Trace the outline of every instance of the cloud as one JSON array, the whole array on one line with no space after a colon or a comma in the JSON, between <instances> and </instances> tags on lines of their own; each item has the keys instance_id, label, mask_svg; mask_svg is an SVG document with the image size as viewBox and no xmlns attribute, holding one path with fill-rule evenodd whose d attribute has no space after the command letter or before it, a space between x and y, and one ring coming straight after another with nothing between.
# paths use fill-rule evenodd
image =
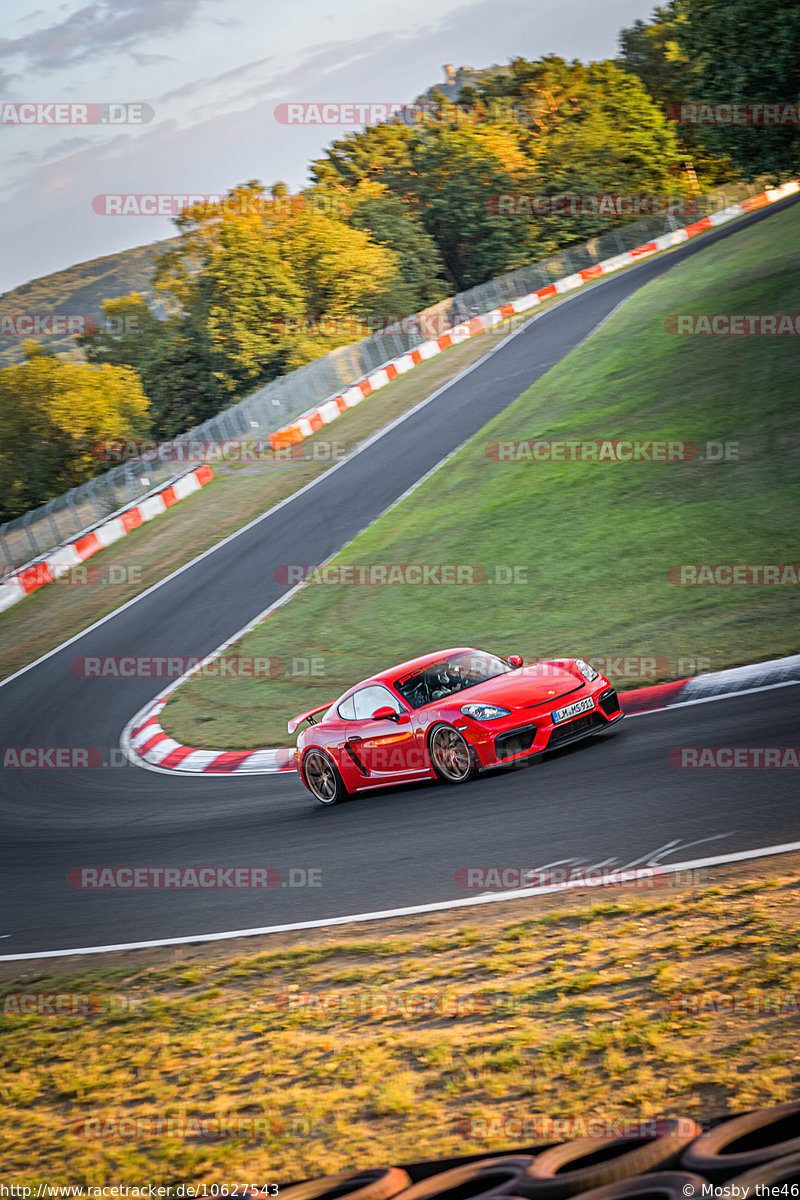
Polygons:
<instances>
[{"instance_id":1,"label":"cloud","mask_svg":"<svg viewBox=\"0 0 800 1200\"><path fill-rule=\"evenodd\" d=\"M148 54L130 50L130 56L136 65L144 67L159 63L174 62L175 60L173 56L161 54Z\"/></svg>"},{"instance_id":2,"label":"cloud","mask_svg":"<svg viewBox=\"0 0 800 1200\"><path fill-rule=\"evenodd\" d=\"M182 99L194 95L200 91L206 91L220 84L238 80L246 76L253 71L261 68L271 61L271 56L239 65L234 68L219 75L191 81L179 87L164 93L157 98L157 104L163 104L176 99Z\"/></svg>"},{"instance_id":3,"label":"cloud","mask_svg":"<svg viewBox=\"0 0 800 1200\"><path fill-rule=\"evenodd\" d=\"M619 27L649 16L652 0L560 0L532 5L529 0L474 0L443 13L439 0L430 0L430 14L412 28L383 29L364 24L355 36L324 41L328 29L317 16L311 27L312 37L297 40L282 54L257 22L247 27L234 49L241 65L227 69L234 57L207 57L211 65L198 70L191 54L181 59L181 73L171 63L153 67L157 81L152 99L158 115L153 123L110 138L111 129L30 131L1 131L7 163L0 200L0 222L6 230L0 289L92 257L175 234L168 219L100 217L91 209L92 196L106 192L219 192L256 176L268 184L284 178L293 191L308 181L308 165L347 130L339 126L282 126L273 117L274 105L293 100L377 102L410 100L442 79L443 62L487 67L519 55L532 59L552 51L566 58L598 59L614 53ZM125 46L129 54L163 49L155 22L189 20L199 1L178 0L163 11L148 0L123 0L111 11L107 0L85 7L81 37L73 22L70 56L95 52L86 42L90 26L104 31L105 45ZM56 52L41 42L25 51L43 56ZM248 58L264 45L274 52L269 57ZM192 31L199 46L216 34ZM74 14L52 30L68 26Z\"/></svg>"},{"instance_id":4,"label":"cloud","mask_svg":"<svg viewBox=\"0 0 800 1200\"><path fill-rule=\"evenodd\" d=\"M189 121L204 121L222 108L230 109L235 105L250 105L269 98L278 101L295 98L302 93L304 98L347 99L352 92L356 71L363 82L359 86L362 92L355 99L410 100L414 97L407 87L400 95L387 95L387 87L380 84L387 74L384 61L387 56L401 57L414 51L404 36L376 34L362 38L325 43L310 47L302 60L270 75L263 70L268 63L275 63L274 58L260 59L211 79L192 81L157 98L157 103L162 105L177 98L184 99L202 93L209 99L184 114ZM223 102L221 92L224 84L243 82L244 86L233 89ZM257 70L261 72L254 82L246 84L246 78ZM418 31L418 36L424 40L424 31Z\"/></svg>"},{"instance_id":5,"label":"cloud","mask_svg":"<svg viewBox=\"0 0 800 1200\"><path fill-rule=\"evenodd\" d=\"M99 0L74 11L61 20L15 38L0 40L0 61L19 59L28 69L55 70L95 57L104 56L110 50L125 51L142 41L184 29L191 21L203 0L163 0L155 6L150 0Z\"/></svg>"}]
</instances>

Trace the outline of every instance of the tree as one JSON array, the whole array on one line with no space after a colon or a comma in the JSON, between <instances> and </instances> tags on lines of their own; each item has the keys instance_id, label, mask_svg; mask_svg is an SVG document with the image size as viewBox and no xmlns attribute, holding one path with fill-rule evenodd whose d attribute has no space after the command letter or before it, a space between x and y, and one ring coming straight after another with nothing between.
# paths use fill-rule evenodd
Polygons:
<instances>
[{"instance_id":1,"label":"tree","mask_svg":"<svg viewBox=\"0 0 800 1200\"><path fill-rule=\"evenodd\" d=\"M36 343L26 343L26 361L0 369L0 519L7 520L37 506L101 472L107 465L92 452L98 443L108 440L131 440L146 436L149 430L148 403L135 370L128 367L107 365L96 366L44 353Z\"/></svg>"},{"instance_id":2,"label":"tree","mask_svg":"<svg viewBox=\"0 0 800 1200\"><path fill-rule=\"evenodd\" d=\"M550 55L533 62L520 57L511 60L508 68L488 73L482 82L480 90L483 102L490 109L500 98L511 103L514 117L523 130L521 143L529 155L538 153L536 143L545 138L581 107L577 93L584 75L584 68L579 62L567 63L558 56Z\"/></svg>"},{"instance_id":3,"label":"tree","mask_svg":"<svg viewBox=\"0 0 800 1200\"><path fill-rule=\"evenodd\" d=\"M676 178L681 156L675 129L648 94L639 79L608 61L583 69L583 77L575 91L580 105L545 138L530 181L530 191L536 194L579 196L587 195L666 196L687 190L687 182ZM589 238L625 220L614 214L564 211L535 218L535 243L542 254Z\"/></svg>"},{"instance_id":4,"label":"tree","mask_svg":"<svg viewBox=\"0 0 800 1200\"><path fill-rule=\"evenodd\" d=\"M411 171L390 176L389 187L409 204L435 242L453 290L462 291L522 265L531 258L527 243L527 222L498 215L495 202L498 195L518 191L519 186L507 162L520 152L510 137L489 126L429 126L420 131L414 145Z\"/></svg>"},{"instance_id":5,"label":"tree","mask_svg":"<svg viewBox=\"0 0 800 1200\"><path fill-rule=\"evenodd\" d=\"M409 170L411 165L410 151L417 127L397 122L379 124L362 131L356 131L334 141L322 158L312 162L310 170L313 183L323 188L346 191L363 181L386 182L388 175Z\"/></svg>"},{"instance_id":6,"label":"tree","mask_svg":"<svg viewBox=\"0 0 800 1200\"><path fill-rule=\"evenodd\" d=\"M398 197L394 196L382 185L362 185L350 195L351 214L348 220L352 226L367 233L373 242L388 249L396 256L398 277L388 287L380 302L383 313L405 315L420 311L436 303L447 295L447 288L443 278L444 268L435 242L427 232L419 215Z\"/></svg>"},{"instance_id":7,"label":"tree","mask_svg":"<svg viewBox=\"0 0 800 1200\"><path fill-rule=\"evenodd\" d=\"M104 318L98 328L76 339L91 364L129 367L136 371L149 402L152 432L156 437L171 437L215 415L226 402L227 394L214 374L215 360L206 329L194 313L186 316L175 313L163 319L158 319L141 294L133 293L102 303Z\"/></svg>"},{"instance_id":8,"label":"tree","mask_svg":"<svg viewBox=\"0 0 800 1200\"><path fill-rule=\"evenodd\" d=\"M622 29L619 38L621 52L619 66L638 76L651 96L666 110L669 106L684 101L691 93L695 75L695 69L682 49L678 37L679 17L673 0L665 5L656 7L649 23L639 20L635 21L632 27Z\"/></svg>"},{"instance_id":9,"label":"tree","mask_svg":"<svg viewBox=\"0 0 800 1200\"><path fill-rule=\"evenodd\" d=\"M656 7L649 24L637 19L632 27L622 30L620 36L621 55L617 62L621 68L637 76L660 107L673 120L684 160L690 162L699 180L708 187L732 180L735 174L729 156L709 145L702 128L678 124L679 106L695 93L697 86L697 68L681 45L680 28L686 17L677 10L677 0L670 0L666 5Z\"/></svg>"},{"instance_id":10,"label":"tree","mask_svg":"<svg viewBox=\"0 0 800 1200\"><path fill-rule=\"evenodd\" d=\"M276 185L270 197L256 180L233 189L221 203L188 209L176 219L180 237L157 261L154 284L169 312L165 320L157 320L140 297L127 297L106 309L108 329L101 329L81 340L94 362L125 362L137 369L152 404L154 431L168 438L210 417L277 376L361 336L359 320L379 312L402 283L397 255L348 223L346 206L312 204L313 197L287 197L284 185ZM339 324L317 319L353 317ZM123 317L137 329L130 332Z\"/></svg>"},{"instance_id":11,"label":"tree","mask_svg":"<svg viewBox=\"0 0 800 1200\"><path fill-rule=\"evenodd\" d=\"M696 67L696 83L688 99L705 104L771 104L796 106L794 120L786 124L729 124L704 127L703 138L711 146L728 153L735 164L751 178L765 173L777 180L789 174L797 174L800 167L800 130L796 117L800 93L800 4L795 0L773 0L768 5L759 0L676 0L676 12L681 19L676 26L676 36L683 50Z\"/></svg>"},{"instance_id":12,"label":"tree","mask_svg":"<svg viewBox=\"0 0 800 1200\"><path fill-rule=\"evenodd\" d=\"M587 217L573 211L535 220L517 202L498 204L498 198L545 194L637 193L682 194L689 186L676 129L636 76L610 62L586 66L551 56L532 62L517 57L507 66L487 71L474 78L455 101L433 91L428 94L437 104L435 120L412 127L388 124L365 130L336 142L314 169L318 188L348 196L358 222L357 190L376 185L401 202L405 212L418 220L436 244L451 290L465 290L621 223L619 215Z\"/></svg>"},{"instance_id":13,"label":"tree","mask_svg":"<svg viewBox=\"0 0 800 1200\"><path fill-rule=\"evenodd\" d=\"M342 217L327 213L309 202L295 216L276 222L274 232L283 259L291 269L293 277L303 299L304 311L311 315L361 315L379 311L380 297L398 278L398 262L391 250L374 242L367 231L350 226Z\"/></svg>"},{"instance_id":14,"label":"tree","mask_svg":"<svg viewBox=\"0 0 800 1200\"><path fill-rule=\"evenodd\" d=\"M648 95L640 81L609 62L592 64L586 69L579 90L580 107L559 125L545 141L537 167L538 176L551 179L556 190L616 191L626 193L670 187L679 152L674 128Z\"/></svg>"}]
</instances>

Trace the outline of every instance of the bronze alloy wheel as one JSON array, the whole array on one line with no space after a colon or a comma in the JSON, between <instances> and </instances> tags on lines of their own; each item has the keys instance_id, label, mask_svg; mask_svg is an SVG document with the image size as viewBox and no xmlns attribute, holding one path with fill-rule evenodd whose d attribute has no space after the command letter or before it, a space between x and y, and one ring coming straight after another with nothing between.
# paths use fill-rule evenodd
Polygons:
<instances>
[{"instance_id":1,"label":"bronze alloy wheel","mask_svg":"<svg viewBox=\"0 0 800 1200\"><path fill-rule=\"evenodd\" d=\"M430 735L429 744L430 757L434 769L439 778L446 782L455 784L464 782L473 776L474 770L471 749L461 733L450 725L441 725L436 727Z\"/></svg>"},{"instance_id":2,"label":"bronze alloy wheel","mask_svg":"<svg viewBox=\"0 0 800 1200\"><path fill-rule=\"evenodd\" d=\"M347 793L338 770L332 760L321 751L313 749L305 754L302 760L302 770L304 781L317 800L326 805L333 805L344 799Z\"/></svg>"}]
</instances>

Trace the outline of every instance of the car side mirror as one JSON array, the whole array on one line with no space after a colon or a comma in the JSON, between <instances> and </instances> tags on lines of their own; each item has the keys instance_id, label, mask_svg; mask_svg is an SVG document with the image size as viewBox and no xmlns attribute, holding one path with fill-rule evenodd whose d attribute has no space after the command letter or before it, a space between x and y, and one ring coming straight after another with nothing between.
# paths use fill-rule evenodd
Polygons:
<instances>
[{"instance_id":1,"label":"car side mirror","mask_svg":"<svg viewBox=\"0 0 800 1200\"><path fill-rule=\"evenodd\" d=\"M379 708L374 711L372 715L372 720L392 720L398 723L406 723L409 719L408 714L403 712L399 712L387 705Z\"/></svg>"},{"instance_id":2,"label":"car side mirror","mask_svg":"<svg viewBox=\"0 0 800 1200\"><path fill-rule=\"evenodd\" d=\"M510 665L514 668L520 668L523 664L523 658L518 655L510 655L507 660Z\"/></svg>"}]
</instances>

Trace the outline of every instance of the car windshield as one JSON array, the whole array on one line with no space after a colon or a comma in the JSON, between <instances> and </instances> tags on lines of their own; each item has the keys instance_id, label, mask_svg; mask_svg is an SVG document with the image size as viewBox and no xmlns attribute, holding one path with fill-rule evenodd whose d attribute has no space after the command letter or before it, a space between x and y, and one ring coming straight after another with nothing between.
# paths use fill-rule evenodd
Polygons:
<instances>
[{"instance_id":1,"label":"car windshield","mask_svg":"<svg viewBox=\"0 0 800 1200\"><path fill-rule=\"evenodd\" d=\"M401 677L394 682L394 688L412 708L418 708L506 673L513 669L507 662L495 656L475 651L460 653L437 660Z\"/></svg>"}]
</instances>

